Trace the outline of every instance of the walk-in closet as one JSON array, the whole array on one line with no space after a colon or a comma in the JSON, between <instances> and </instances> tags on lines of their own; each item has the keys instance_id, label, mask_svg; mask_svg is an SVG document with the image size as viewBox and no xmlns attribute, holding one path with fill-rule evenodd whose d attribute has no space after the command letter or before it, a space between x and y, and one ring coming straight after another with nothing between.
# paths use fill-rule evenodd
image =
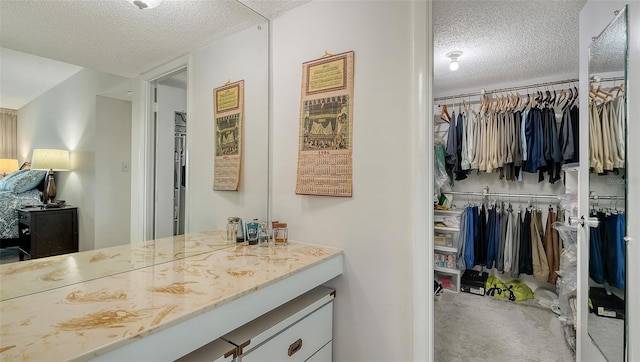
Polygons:
<instances>
[{"instance_id":1,"label":"walk-in closet","mask_svg":"<svg viewBox=\"0 0 640 362\"><path fill-rule=\"evenodd\" d=\"M625 325L627 282L627 205L629 150L626 84L627 18L625 2L591 5L586 1L434 1L433 6L434 32L434 72L432 117L434 164L433 216L434 294L434 360L512 361L517 360L562 361L581 360L580 355L592 349L595 360L624 361L626 348ZM598 12L598 21L583 25Z\"/></svg>"}]
</instances>

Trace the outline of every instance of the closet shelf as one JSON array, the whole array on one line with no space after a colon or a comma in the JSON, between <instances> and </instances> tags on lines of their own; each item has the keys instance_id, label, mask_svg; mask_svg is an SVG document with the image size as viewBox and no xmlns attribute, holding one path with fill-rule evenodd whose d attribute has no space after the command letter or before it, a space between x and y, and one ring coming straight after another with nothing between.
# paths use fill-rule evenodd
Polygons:
<instances>
[{"instance_id":1,"label":"closet shelf","mask_svg":"<svg viewBox=\"0 0 640 362\"><path fill-rule=\"evenodd\" d=\"M459 230L459 228L449 227L438 226L434 226L434 230L436 231L451 232L458 232Z\"/></svg>"},{"instance_id":2,"label":"closet shelf","mask_svg":"<svg viewBox=\"0 0 640 362\"><path fill-rule=\"evenodd\" d=\"M452 252L453 253L457 252L457 249L452 247L443 246L439 245L434 245L434 249L438 251L448 252Z\"/></svg>"},{"instance_id":3,"label":"closet shelf","mask_svg":"<svg viewBox=\"0 0 640 362\"><path fill-rule=\"evenodd\" d=\"M456 269L445 268L436 266L434 266L434 270L437 271L450 274L455 274L459 276L462 274L460 270Z\"/></svg>"}]
</instances>

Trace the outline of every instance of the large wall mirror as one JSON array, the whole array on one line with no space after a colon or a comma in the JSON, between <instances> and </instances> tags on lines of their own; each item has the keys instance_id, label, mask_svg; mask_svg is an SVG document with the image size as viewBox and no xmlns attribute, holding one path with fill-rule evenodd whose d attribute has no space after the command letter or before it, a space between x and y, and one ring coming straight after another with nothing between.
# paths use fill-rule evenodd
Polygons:
<instances>
[{"instance_id":1,"label":"large wall mirror","mask_svg":"<svg viewBox=\"0 0 640 362\"><path fill-rule=\"evenodd\" d=\"M79 66L79 70L60 83L18 109L18 158L20 162L29 161L34 148L57 148L70 150L72 171L56 173L59 198L78 207L81 252L156 238L171 237L174 230L174 206L182 222L179 232L193 233L224 228L230 216L266 220L268 212L269 119L269 20L240 1L163 2L155 9L138 10L128 0L35 2L10 0L0 2L0 47L4 54L15 53L39 56ZM213 191L214 146L213 90L227 83L244 80L244 138L239 191ZM145 38L146 34L131 32L132 22L149 20L155 27L148 27L154 46L148 48L144 62L131 57L134 37ZM142 83L162 89L162 97L170 99L156 106L167 115L158 118L151 128L137 111L149 106L151 101ZM143 208L158 206L165 212L152 221L168 230L152 237L136 238L133 231L147 226L139 215L153 213ZM151 258L140 264L123 263L109 272L115 274L127 268L136 268L167 261L167 258ZM160 251L177 257L187 255L176 249L198 242L176 238L172 248ZM144 79L145 75L174 62L178 59L185 60L182 64L153 79ZM117 72L109 63L124 60L137 65L128 72ZM141 205L139 195L153 189L153 205ZM50 258L62 268L69 268L69 261L63 255ZM124 34L105 42L100 33L112 30ZM159 180L148 177L139 167L148 167L151 162ZM18 82L27 85L34 74L20 74ZM26 291L1 295L2 299L38 291ZM175 177L186 190L174 193ZM55 46L47 45L49 33L56 34ZM186 45L186 37L199 32L198 39ZM80 275L86 279L104 276L87 272ZM267 15L272 16L280 11L275 3ZM110 45L110 52L106 55L99 49ZM182 160L174 167L178 149ZM166 48L171 41L176 41L176 48ZM191 12L198 14L200 20L192 20ZM63 28L66 37L59 36L58 28ZM172 198L177 195L181 199L177 205ZM80 24L94 24L84 29ZM207 32L200 26L208 23ZM164 133L169 138L158 140ZM131 255L141 250L132 248ZM149 157L152 149L159 151Z\"/></svg>"},{"instance_id":2,"label":"large wall mirror","mask_svg":"<svg viewBox=\"0 0 640 362\"><path fill-rule=\"evenodd\" d=\"M610 200L603 201L591 200L590 214L599 220L599 227L590 229L589 256L589 304L591 311L588 318L588 334L608 361L623 361L625 357L625 310L629 307L626 303L626 245L624 239L626 232L626 179L624 175L628 165L626 124L627 125L625 92L626 86L627 52L627 12L624 8L616 12L614 18L602 33L593 39L589 49L590 109L590 159L592 171L590 178L591 189L600 185L606 189L605 194L614 195Z\"/></svg>"}]
</instances>

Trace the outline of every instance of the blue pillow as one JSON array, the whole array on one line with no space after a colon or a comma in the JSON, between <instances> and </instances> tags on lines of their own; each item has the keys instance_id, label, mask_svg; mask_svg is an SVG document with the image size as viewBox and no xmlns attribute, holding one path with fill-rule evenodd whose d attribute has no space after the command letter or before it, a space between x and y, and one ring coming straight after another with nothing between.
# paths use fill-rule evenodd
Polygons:
<instances>
[{"instance_id":1,"label":"blue pillow","mask_svg":"<svg viewBox=\"0 0 640 362\"><path fill-rule=\"evenodd\" d=\"M17 170L10 173L6 176L4 178L0 179L0 191L7 191L9 190L8 185L7 187L9 181L13 178L18 176L19 175L28 171L29 170Z\"/></svg>"},{"instance_id":2,"label":"blue pillow","mask_svg":"<svg viewBox=\"0 0 640 362\"><path fill-rule=\"evenodd\" d=\"M35 188L41 183L45 176L47 172L46 170L27 170L25 172L13 177L7 182L5 184L7 191L11 191L18 194L22 193Z\"/></svg>"}]
</instances>

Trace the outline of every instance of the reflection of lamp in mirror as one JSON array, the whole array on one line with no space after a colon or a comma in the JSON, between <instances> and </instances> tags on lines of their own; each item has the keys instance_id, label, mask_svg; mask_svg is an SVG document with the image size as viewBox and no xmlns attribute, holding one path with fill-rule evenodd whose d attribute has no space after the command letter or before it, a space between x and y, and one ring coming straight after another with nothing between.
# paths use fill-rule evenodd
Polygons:
<instances>
[{"instance_id":1,"label":"reflection of lamp in mirror","mask_svg":"<svg viewBox=\"0 0 640 362\"><path fill-rule=\"evenodd\" d=\"M3 177L12 172L19 169L18 160L16 159L0 159L0 175Z\"/></svg>"},{"instance_id":2,"label":"reflection of lamp in mirror","mask_svg":"<svg viewBox=\"0 0 640 362\"><path fill-rule=\"evenodd\" d=\"M47 199L49 199L49 203L53 203L56 195L56 189L54 179L54 171L69 171L70 169L69 151L57 149L34 149L31 164L31 169L44 170L48 170L48 174L45 183L43 194L43 202L47 203Z\"/></svg>"}]
</instances>

